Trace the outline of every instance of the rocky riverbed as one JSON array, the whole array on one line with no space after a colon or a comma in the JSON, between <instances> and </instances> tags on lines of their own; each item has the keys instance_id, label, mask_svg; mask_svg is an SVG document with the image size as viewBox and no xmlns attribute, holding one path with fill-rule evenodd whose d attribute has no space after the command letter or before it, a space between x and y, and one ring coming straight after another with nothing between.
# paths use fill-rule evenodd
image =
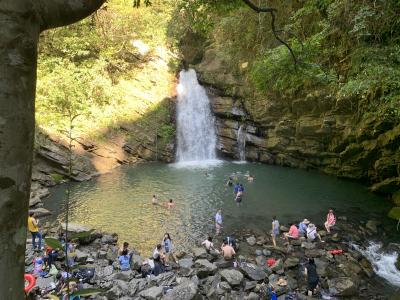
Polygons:
<instances>
[{"instance_id":1,"label":"rocky riverbed","mask_svg":"<svg viewBox=\"0 0 400 300\"><path fill-rule=\"evenodd\" d=\"M273 247L268 233L256 233L245 230L234 233L241 246L237 254L237 266L224 260L218 253L207 254L205 250L197 245L190 249L175 254L179 263L171 263L166 272L156 277L142 278L140 268L147 256L142 256L135 251L132 258L132 268L128 271L120 271L117 256L118 245L122 243L116 234L110 234L93 231L90 235L78 241L75 260L77 264L95 269L95 274L91 282L83 284L85 288L95 287L105 289L102 294L88 297L92 299L224 299L261 299L262 283L268 281L282 300L290 292L296 292L299 299L305 299L304 295L307 287L307 282L302 272L307 258L314 257L321 280L321 294L327 299L341 298L358 299L390 299L395 289L375 274L371 263L353 248L352 243L362 244L382 234L378 221L371 220L364 224L348 221L346 217L339 217L339 222L334 231L328 234L323 230L319 232L324 242L310 242L303 239L293 241L291 246L283 246L283 240L279 239L277 247ZM30 273L33 269L32 261L38 254L30 251L29 239L26 256L26 271ZM54 281L54 277L38 278L37 289L43 289ZM69 226L71 233L88 231L91 229L75 224ZM43 231L48 236L56 236L57 228L53 225ZM64 268L61 254L55 265L60 270ZM400 244L389 244L392 250L400 252ZM334 249L344 250L342 254L333 255L328 252ZM267 260L273 258L276 262L268 267ZM221 239L215 238L214 246L220 245ZM281 226L282 231L288 230L285 226Z\"/></svg>"}]
</instances>

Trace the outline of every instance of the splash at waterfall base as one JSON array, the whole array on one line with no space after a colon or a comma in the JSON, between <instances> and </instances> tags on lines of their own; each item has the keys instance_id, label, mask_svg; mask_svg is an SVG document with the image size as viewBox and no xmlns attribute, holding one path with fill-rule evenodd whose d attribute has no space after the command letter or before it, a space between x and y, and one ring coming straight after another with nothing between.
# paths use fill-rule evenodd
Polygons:
<instances>
[{"instance_id":1,"label":"splash at waterfall base","mask_svg":"<svg viewBox=\"0 0 400 300\"><path fill-rule=\"evenodd\" d=\"M396 294L396 289L374 273L374 269L370 262L357 251L351 242L375 238L381 233L379 228L377 233L372 232L370 228L363 223L347 221L346 216L339 216L337 226L332 234L327 235L325 231L319 231L325 242L311 242L301 239L295 242L288 248L283 246L283 240L279 239L277 247L272 247L270 235L245 229L234 232L240 244L236 268L232 261L226 261L216 253L207 253L200 245L201 239L192 247L176 252L178 263L171 262L164 273L156 277L142 278L140 274L141 263L151 254L134 252L130 271L120 271L117 261L117 253L119 246L123 241L118 239L118 235L94 231L89 238L79 241L76 260L80 263L95 269L95 277L84 286L104 289L104 293L90 298L99 300L114 299L189 299L220 299L225 296L234 299L261 299L265 282L269 282L278 296L296 292L298 299L308 299L304 296L307 288L307 281L302 273L307 257L314 257L320 279L320 292L324 299L335 299L345 297L353 299L387 299ZM26 256L26 265L28 269L33 267L32 262L35 252L28 250ZM54 279L50 278L39 278L37 289L43 288ZM344 253L335 255L330 254L331 249L342 249ZM55 227L50 227L53 229L45 231L48 236L52 236ZM218 248L222 240L214 240L214 245ZM57 268L62 268L62 261L56 261ZM275 263L269 266L266 261L274 259ZM283 232L287 231L286 226L280 226ZM394 280L399 280L400 273L396 274ZM79 229L79 225L71 227ZM322 224L318 224L320 229Z\"/></svg>"}]
</instances>

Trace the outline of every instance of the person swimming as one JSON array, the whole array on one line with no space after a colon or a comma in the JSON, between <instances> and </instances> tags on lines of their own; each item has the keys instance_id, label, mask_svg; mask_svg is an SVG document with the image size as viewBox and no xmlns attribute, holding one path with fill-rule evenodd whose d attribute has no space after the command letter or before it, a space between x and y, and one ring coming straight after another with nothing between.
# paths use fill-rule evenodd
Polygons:
<instances>
[{"instance_id":1,"label":"person swimming","mask_svg":"<svg viewBox=\"0 0 400 300\"><path fill-rule=\"evenodd\" d=\"M171 198L166 204L166 206L168 209L172 209L175 205L175 204Z\"/></svg>"}]
</instances>

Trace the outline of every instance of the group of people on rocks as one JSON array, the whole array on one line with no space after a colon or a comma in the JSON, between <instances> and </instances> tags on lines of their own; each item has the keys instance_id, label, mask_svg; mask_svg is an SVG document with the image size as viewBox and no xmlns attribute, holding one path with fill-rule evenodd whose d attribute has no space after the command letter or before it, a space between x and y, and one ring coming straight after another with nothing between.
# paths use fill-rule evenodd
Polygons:
<instances>
[{"instance_id":1,"label":"group of people on rocks","mask_svg":"<svg viewBox=\"0 0 400 300\"><path fill-rule=\"evenodd\" d=\"M156 245L150 258L143 261L141 268L141 273L143 278L152 275L157 276L165 271L169 266L170 259L171 260L176 263L178 262L173 253L173 245L171 237L169 233L165 233L161 243ZM134 253L133 251L130 251L128 242L124 242L122 246L118 252L118 259L121 271L126 271L131 269L132 265L132 257Z\"/></svg>"}]
</instances>

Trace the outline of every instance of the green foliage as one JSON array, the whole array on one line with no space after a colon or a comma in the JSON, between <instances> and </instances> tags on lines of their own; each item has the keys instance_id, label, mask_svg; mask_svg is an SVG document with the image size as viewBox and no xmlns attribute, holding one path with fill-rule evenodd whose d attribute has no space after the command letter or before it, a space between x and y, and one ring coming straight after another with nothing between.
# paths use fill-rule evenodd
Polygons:
<instances>
[{"instance_id":1,"label":"green foliage","mask_svg":"<svg viewBox=\"0 0 400 300\"><path fill-rule=\"evenodd\" d=\"M68 236L69 241L70 240L74 240L88 237L96 230L92 229L91 230L82 232L74 233Z\"/></svg>"},{"instance_id":2,"label":"green foliage","mask_svg":"<svg viewBox=\"0 0 400 300\"><path fill-rule=\"evenodd\" d=\"M52 179L53 180L58 184L62 182L64 179L63 175L57 173L54 173L50 174L50 176Z\"/></svg>"},{"instance_id":3,"label":"green foliage","mask_svg":"<svg viewBox=\"0 0 400 300\"><path fill-rule=\"evenodd\" d=\"M61 250L62 250L63 247L62 246L61 242L59 240L52 238L45 238L45 244L54 249Z\"/></svg>"},{"instance_id":4,"label":"green foliage","mask_svg":"<svg viewBox=\"0 0 400 300\"><path fill-rule=\"evenodd\" d=\"M86 289L81 289L77 291L75 291L72 295L72 297L78 296L82 296L84 297L96 295L100 294L106 291L104 289L94 288L88 288Z\"/></svg>"}]
</instances>

